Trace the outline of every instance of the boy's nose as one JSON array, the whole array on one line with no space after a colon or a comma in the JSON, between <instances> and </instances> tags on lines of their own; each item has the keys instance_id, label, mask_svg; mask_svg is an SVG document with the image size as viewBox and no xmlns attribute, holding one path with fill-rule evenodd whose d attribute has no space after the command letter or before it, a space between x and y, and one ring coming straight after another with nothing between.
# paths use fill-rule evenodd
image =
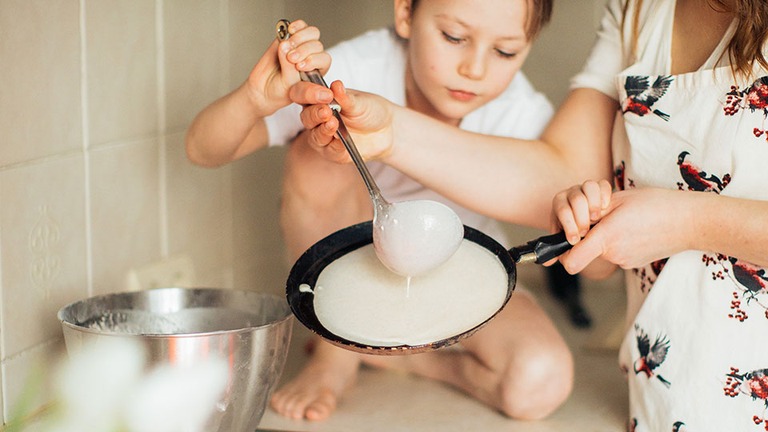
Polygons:
<instances>
[{"instance_id":1,"label":"boy's nose","mask_svg":"<svg viewBox=\"0 0 768 432\"><path fill-rule=\"evenodd\" d=\"M460 74L470 79L477 80L483 78L486 70L485 56L478 50L468 50L467 54L460 65L459 70Z\"/></svg>"}]
</instances>

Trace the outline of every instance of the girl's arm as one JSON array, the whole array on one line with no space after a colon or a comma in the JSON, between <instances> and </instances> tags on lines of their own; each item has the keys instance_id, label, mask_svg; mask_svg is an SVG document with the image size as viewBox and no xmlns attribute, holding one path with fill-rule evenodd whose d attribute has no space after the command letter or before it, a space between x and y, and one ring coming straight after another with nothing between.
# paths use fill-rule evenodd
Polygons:
<instances>
[{"instance_id":1,"label":"girl's arm","mask_svg":"<svg viewBox=\"0 0 768 432\"><path fill-rule=\"evenodd\" d=\"M591 89L577 89L570 94L538 142L476 134L458 129L366 93L346 91L338 81L331 86L342 109L344 120L365 158L379 158L428 187L473 210L504 221L549 229L549 220L541 215L549 215L552 198L556 192L589 178L611 178L610 139L618 104L606 95ZM349 160L340 142L334 138L337 122L326 105L319 104L316 98L317 86L300 82L291 91L291 97L297 103L310 104L301 115L305 128L310 129L309 143L329 159L345 162Z\"/></svg>"},{"instance_id":2,"label":"girl's arm","mask_svg":"<svg viewBox=\"0 0 768 432\"><path fill-rule=\"evenodd\" d=\"M691 241L691 249L717 252L744 260L762 267L768 268L768 214L768 202L728 197L719 195L703 193L692 197L689 209L690 213L694 215L694 231Z\"/></svg>"}]
</instances>

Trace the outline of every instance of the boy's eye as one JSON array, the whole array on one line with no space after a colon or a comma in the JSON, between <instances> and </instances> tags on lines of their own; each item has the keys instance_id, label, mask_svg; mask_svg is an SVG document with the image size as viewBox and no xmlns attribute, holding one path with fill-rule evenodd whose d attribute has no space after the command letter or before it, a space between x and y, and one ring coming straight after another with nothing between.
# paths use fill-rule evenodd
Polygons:
<instances>
[{"instance_id":1,"label":"boy's eye","mask_svg":"<svg viewBox=\"0 0 768 432\"><path fill-rule=\"evenodd\" d=\"M514 52L509 52L498 49L496 49L497 54L501 57L505 59L509 59L513 58L518 54Z\"/></svg>"},{"instance_id":2,"label":"boy's eye","mask_svg":"<svg viewBox=\"0 0 768 432\"><path fill-rule=\"evenodd\" d=\"M453 36L445 32L441 32L443 36L448 42L456 44L463 42L463 38Z\"/></svg>"}]
</instances>

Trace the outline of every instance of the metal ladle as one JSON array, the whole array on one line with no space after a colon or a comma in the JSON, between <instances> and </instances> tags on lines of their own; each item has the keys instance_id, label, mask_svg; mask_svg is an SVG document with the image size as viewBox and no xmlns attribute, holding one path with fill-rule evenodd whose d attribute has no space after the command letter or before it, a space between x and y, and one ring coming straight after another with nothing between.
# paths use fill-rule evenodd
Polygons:
<instances>
[{"instance_id":1,"label":"metal ladle","mask_svg":"<svg viewBox=\"0 0 768 432\"><path fill-rule=\"evenodd\" d=\"M329 105L338 123L337 135L350 155L367 188L374 207L373 228L373 242L377 255L384 265L396 273L410 277L430 270L446 261L460 246L464 233L464 227L458 215L446 205L432 200L417 200L395 203L390 203L385 199L367 167L345 125L340 113L341 106L334 100ZM318 70L300 71L301 80L329 87ZM291 35L289 30L290 20L278 20L276 27L277 38L281 41L287 40Z\"/></svg>"}]
</instances>

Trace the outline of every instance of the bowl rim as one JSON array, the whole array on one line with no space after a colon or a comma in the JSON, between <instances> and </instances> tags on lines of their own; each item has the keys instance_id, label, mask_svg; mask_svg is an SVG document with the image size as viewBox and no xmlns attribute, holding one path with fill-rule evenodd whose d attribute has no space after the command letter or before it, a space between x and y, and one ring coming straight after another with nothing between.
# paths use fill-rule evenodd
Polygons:
<instances>
[{"instance_id":1,"label":"bowl rim","mask_svg":"<svg viewBox=\"0 0 768 432\"><path fill-rule=\"evenodd\" d=\"M160 287L137 291L122 291L97 295L74 301L62 306L57 313L57 317L63 328L68 328L78 332L87 333L102 336L149 339L192 338L243 333L251 332L255 330L279 326L292 319L293 315L287 301L281 296L274 294L240 289L204 287ZM284 316L265 324L249 326L235 329L198 332L170 333L127 333L94 329L77 324L66 319L64 315L68 310L86 302L92 302L120 296L127 296L160 291L172 291L192 291L227 292L245 295L255 295L285 301L285 311Z\"/></svg>"}]
</instances>

